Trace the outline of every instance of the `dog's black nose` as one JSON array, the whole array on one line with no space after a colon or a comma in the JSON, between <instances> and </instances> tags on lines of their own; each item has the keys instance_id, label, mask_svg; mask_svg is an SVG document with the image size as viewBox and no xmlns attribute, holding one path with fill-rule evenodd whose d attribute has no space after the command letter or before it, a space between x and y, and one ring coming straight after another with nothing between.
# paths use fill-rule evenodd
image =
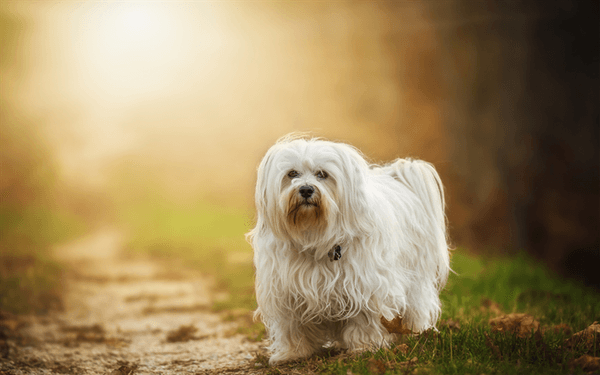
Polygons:
<instances>
[{"instance_id":1,"label":"dog's black nose","mask_svg":"<svg viewBox=\"0 0 600 375\"><path fill-rule=\"evenodd\" d=\"M310 198L314 192L314 188L313 187L308 185L304 185L299 188L299 192L302 197L306 199Z\"/></svg>"}]
</instances>

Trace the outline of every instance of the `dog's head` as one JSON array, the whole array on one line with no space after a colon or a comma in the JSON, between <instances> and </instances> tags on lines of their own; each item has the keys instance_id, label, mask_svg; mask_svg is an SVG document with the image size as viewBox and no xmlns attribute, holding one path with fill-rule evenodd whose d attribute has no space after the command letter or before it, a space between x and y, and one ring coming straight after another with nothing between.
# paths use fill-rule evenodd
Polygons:
<instances>
[{"instance_id":1,"label":"dog's head","mask_svg":"<svg viewBox=\"0 0 600 375\"><path fill-rule=\"evenodd\" d=\"M291 139L287 138L279 141L270 148L259 167L255 199L259 217L259 225L269 229L277 236L289 239L304 247L316 246L318 241L339 241L348 236L356 235L357 225L365 203L363 189L368 164L356 149L348 145L316 139Z\"/></svg>"}]
</instances>

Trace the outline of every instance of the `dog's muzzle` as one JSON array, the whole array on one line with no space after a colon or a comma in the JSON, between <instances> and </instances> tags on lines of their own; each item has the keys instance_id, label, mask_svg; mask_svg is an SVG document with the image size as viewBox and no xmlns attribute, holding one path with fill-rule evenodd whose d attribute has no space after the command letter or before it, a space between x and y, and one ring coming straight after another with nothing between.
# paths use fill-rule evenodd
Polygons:
<instances>
[{"instance_id":1,"label":"dog's muzzle","mask_svg":"<svg viewBox=\"0 0 600 375\"><path fill-rule=\"evenodd\" d=\"M299 188L299 192L301 196L305 199L309 199L313 194L315 190L314 187L313 187L309 185L304 185Z\"/></svg>"}]
</instances>

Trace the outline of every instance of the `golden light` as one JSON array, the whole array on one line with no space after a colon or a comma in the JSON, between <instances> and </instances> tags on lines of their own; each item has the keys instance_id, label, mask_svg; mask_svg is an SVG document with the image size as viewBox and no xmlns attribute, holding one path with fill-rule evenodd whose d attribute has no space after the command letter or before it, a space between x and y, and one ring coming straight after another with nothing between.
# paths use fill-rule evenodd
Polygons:
<instances>
[{"instance_id":1,"label":"golden light","mask_svg":"<svg viewBox=\"0 0 600 375\"><path fill-rule=\"evenodd\" d=\"M76 50L80 61L80 72L82 79L86 80L93 95L104 101L115 103L132 103L159 94L163 96L173 89L175 85L181 86L186 80L181 73L193 71L192 64L196 64L201 70L201 64L209 63L215 49L223 44L223 34L215 24L212 7L202 7L201 11L191 15L182 3L155 2L118 2L106 4L97 4L89 10L78 26L81 32L74 32L73 36L80 48Z\"/></svg>"},{"instance_id":2,"label":"golden light","mask_svg":"<svg viewBox=\"0 0 600 375\"><path fill-rule=\"evenodd\" d=\"M125 4L124 8L115 15L115 25L119 29L115 30L122 34L125 38L129 38L133 41L141 41L148 40L152 37L154 37L160 27L160 22L161 20L156 13L152 13L147 6L142 7L140 4L132 3L134 4Z\"/></svg>"},{"instance_id":3,"label":"golden light","mask_svg":"<svg viewBox=\"0 0 600 375\"><path fill-rule=\"evenodd\" d=\"M359 140L377 153L374 158L385 158L399 147L394 137L379 135L388 124L409 123L413 115L423 118L428 109L412 102L413 113L405 110L399 94L406 91L398 86L396 66L383 42L389 31L387 24L376 21L385 18L384 9L367 2L355 7L312 2L309 6L293 2L89 1L85 2L49 2L32 6L30 1L19 7L27 14L35 7L36 41L32 44L30 61L35 61L27 103L37 104L40 111L51 109L57 113L56 128L73 129L79 142L61 141L60 157L74 181L96 172L101 177L115 160L133 155L167 167L155 173L174 186L180 196L184 188L192 193L201 189L219 192L251 191L256 163L266 147L289 131L312 131L323 136L348 141ZM417 54L397 54L406 60L406 67L419 66L405 57ZM369 27L357 26L365 19L370 20ZM240 161L240 154L256 155Z\"/></svg>"}]
</instances>

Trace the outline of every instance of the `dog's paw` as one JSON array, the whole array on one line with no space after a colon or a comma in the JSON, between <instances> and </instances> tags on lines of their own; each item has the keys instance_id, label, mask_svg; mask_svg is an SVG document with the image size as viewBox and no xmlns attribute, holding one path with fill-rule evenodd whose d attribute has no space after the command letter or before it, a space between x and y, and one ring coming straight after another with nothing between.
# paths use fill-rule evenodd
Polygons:
<instances>
[{"instance_id":1,"label":"dog's paw","mask_svg":"<svg viewBox=\"0 0 600 375\"><path fill-rule=\"evenodd\" d=\"M269 361L269 365L274 366L272 365L277 365L282 364L287 362L296 361L304 358L309 355L299 353L294 351L286 352L281 351L275 353L270 357Z\"/></svg>"}]
</instances>

